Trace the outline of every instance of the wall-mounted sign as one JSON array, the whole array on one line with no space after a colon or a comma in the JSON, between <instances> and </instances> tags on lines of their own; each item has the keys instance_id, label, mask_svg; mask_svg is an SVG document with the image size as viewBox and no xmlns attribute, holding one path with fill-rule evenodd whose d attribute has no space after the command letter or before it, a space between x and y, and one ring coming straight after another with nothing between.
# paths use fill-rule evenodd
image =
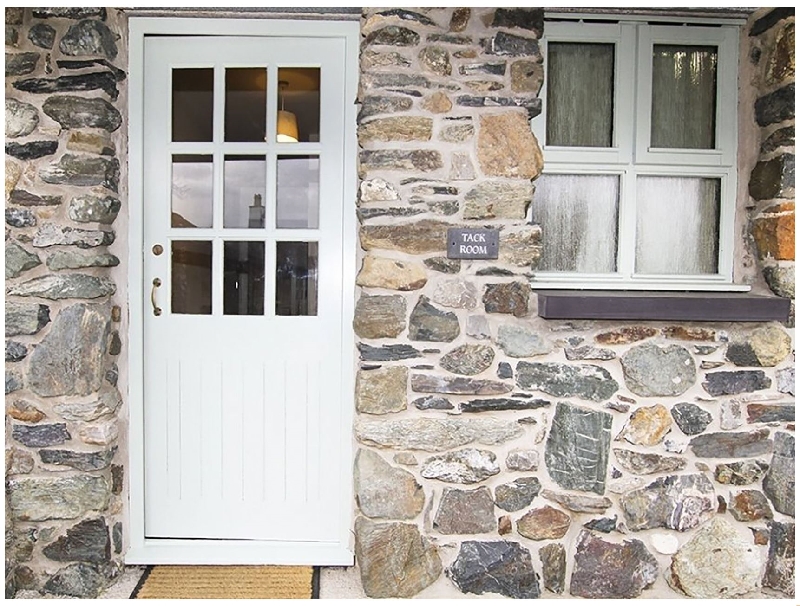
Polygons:
<instances>
[{"instance_id":1,"label":"wall-mounted sign","mask_svg":"<svg viewBox=\"0 0 800 606\"><path fill-rule=\"evenodd\" d=\"M448 246L447 257L453 259L497 259L499 246L499 230L490 228L448 228Z\"/></svg>"}]
</instances>

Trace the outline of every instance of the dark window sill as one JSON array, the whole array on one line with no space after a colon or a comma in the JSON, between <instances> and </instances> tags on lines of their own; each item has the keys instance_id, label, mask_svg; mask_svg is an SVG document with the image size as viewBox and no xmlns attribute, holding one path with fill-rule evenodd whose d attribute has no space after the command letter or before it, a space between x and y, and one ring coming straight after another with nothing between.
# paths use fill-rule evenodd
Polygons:
<instances>
[{"instance_id":1,"label":"dark window sill","mask_svg":"<svg viewBox=\"0 0 800 606\"><path fill-rule=\"evenodd\" d=\"M534 292L538 295L538 316L547 319L591 319L732 322L761 322L770 321L787 322L790 309L790 300L785 298L734 293L615 291L543 290Z\"/></svg>"}]
</instances>

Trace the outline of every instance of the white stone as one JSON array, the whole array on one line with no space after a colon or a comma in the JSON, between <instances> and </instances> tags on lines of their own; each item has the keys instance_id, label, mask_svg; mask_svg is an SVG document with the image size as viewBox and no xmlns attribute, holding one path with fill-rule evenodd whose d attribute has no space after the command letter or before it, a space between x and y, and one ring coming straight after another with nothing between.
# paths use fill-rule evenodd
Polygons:
<instances>
[{"instance_id":1,"label":"white stone","mask_svg":"<svg viewBox=\"0 0 800 606\"><path fill-rule=\"evenodd\" d=\"M360 186L360 194L359 198L361 203L377 202L382 201L395 201L401 199L398 191L389 183L382 179L370 179L372 180L363 181Z\"/></svg>"},{"instance_id":2,"label":"white stone","mask_svg":"<svg viewBox=\"0 0 800 606\"><path fill-rule=\"evenodd\" d=\"M679 454L685 452L689 445L689 439L672 438L664 440L664 447L667 452Z\"/></svg>"},{"instance_id":3,"label":"white stone","mask_svg":"<svg viewBox=\"0 0 800 606\"><path fill-rule=\"evenodd\" d=\"M467 317L466 330L466 334L471 337L482 340L491 338L491 333L488 320L485 316L479 315L471 315Z\"/></svg>"},{"instance_id":4,"label":"white stone","mask_svg":"<svg viewBox=\"0 0 800 606\"><path fill-rule=\"evenodd\" d=\"M643 487L648 483L648 479L640 477L623 477L623 478L612 480L608 483L608 489L615 494L623 494L633 490L639 489Z\"/></svg>"},{"instance_id":5,"label":"white stone","mask_svg":"<svg viewBox=\"0 0 800 606\"><path fill-rule=\"evenodd\" d=\"M451 308L462 308L473 309L477 304L477 291L475 286L470 282L459 279L442 281L437 287L432 297L433 301L443 306Z\"/></svg>"},{"instance_id":6,"label":"white stone","mask_svg":"<svg viewBox=\"0 0 800 606\"><path fill-rule=\"evenodd\" d=\"M82 441L87 444L104 445L109 445L118 438L119 432L117 420L113 419L104 422L91 425L86 425L79 430L79 434Z\"/></svg>"},{"instance_id":7,"label":"white stone","mask_svg":"<svg viewBox=\"0 0 800 606\"><path fill-rule=\"evenodd\" d=\"M744 423L742 416L742 406L740 402L736 400L728 400L721 403L720 408L720 425L723 430L728 430L737 428L743 425Z\"/></svg>"},{"instance_id":8,"label":"white stone","mask_svg":"<svg viewBox=\"0 0 800 606\"><path fill-rule=\"evenodd\" d=\"M506 466L509 470L524 471L534 471L538 469L538 463L539 455L537 451L532 449L516 449L510 451L506 458Z\"/></svg>"},{"instance_id":9,"label":"white stone","mask_svg":"<svg viewBox=\"0 0 800 606\"><path fill-rule=\"evenodd\" d=\"M651 543L655 551L661 554L667 555L671 555L677 552L679 547L679 541L674 535L662 534L656 534L651 537Z\"/></svg>"}]
</instances>

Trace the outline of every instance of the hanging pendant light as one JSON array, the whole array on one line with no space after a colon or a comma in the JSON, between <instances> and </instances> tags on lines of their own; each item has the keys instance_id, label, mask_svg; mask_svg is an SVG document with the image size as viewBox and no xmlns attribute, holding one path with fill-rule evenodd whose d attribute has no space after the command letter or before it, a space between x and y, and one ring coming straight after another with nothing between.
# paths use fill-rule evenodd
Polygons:
<instances>
[{"instance_id":1,"label":"hanging pendant light","mask_svg":"<svg viewBox=\"0 0 800 606\"><path fill-rule=\"evenodd\" d=\"M297 121L295 114L284 109L284 99L283 92L289 84L285 81L279 81L281 108L277 114L277 142L285 142L294 143L298 142L299 137Z\"/></svg>"}]
</instances>

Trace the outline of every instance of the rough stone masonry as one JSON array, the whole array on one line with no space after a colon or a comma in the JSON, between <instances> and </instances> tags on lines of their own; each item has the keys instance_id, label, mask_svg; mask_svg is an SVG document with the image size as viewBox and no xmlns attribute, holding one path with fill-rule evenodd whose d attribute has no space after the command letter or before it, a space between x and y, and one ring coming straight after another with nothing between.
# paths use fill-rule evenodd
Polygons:
<instances>
[{"instance_id":1,"label":"rough stone masonry","mask_svg":"<svg viewBox=\"0 0 800 606\"><path fill-rule=\"evenodd\" d=\"M358 129L360 186L354 212L361 227L355 329L359 359L355 399L354 528L357 566L368 597L454 597L473 594L528 598L789 597L794 595L795 408L792 321L786 324L547 321L538 317L529 279L548 240L539 227L526 221L544 159L527 121L540 112L543 66L539 42L546 26L541 9L479 8L372 8L363 10ZM93 598L119 573L126 542L126 401L117 386L126 337L125 252L116 227L127 214L125 11L97 8L6 8L6 597L21 589ZM744 84L752 94L752 107L744 110L757 143L741 173L741 271L756 289L794 300L794 13L789 9L758 9L745 26ZM499 259L454 261L445 255L448 226L499 228Z\"/></svg>"}]
</instances>

